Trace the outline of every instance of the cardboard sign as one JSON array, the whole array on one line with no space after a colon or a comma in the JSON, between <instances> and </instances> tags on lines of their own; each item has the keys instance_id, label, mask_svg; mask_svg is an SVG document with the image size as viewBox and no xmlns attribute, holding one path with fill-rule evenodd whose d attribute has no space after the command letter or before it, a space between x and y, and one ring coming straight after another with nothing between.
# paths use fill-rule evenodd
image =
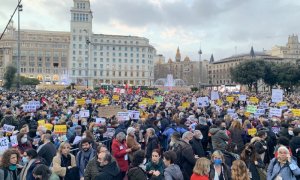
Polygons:
<instances>
[{"instance_id":1,"label":"cardboard sign","mask_svg":"<svg viewBox=\"0 0 300 180\"><path fill-rule=\"evenodd\" d=\"M41 106L40 101L30 101L26 104L36 106L36 108L39 108Z\"/></svg>"},{"instance_id":2,"label":"cardboard sign","mask_svg":"<svg viewBox=\"0 0 300 180\"><path fill-rule=\"evenodd\" d=\"M2 137L4 138L0 138L0 151L2 152L8 149L9 147L9 141L8 137Z\"/></svg>"},{"instance_id":3,"label":"cardboard sign","mask_svg":"<svg viewBox=\"0 0 300 180\"><path fill-rule=\"evenodd\" d=\"M96 118L96 123L103 124L107 123L106 122L106 119L102 118Z\"/></svg>"},{"instance_id":4,"label":"cardboard sign","mask_svg":"<svg viewBox=\"0 0 300 180\"><path fill-rule=\"evenodd\" d=\"M118 121L128 121L130 119L129 112L118 112L116 118L117 116Z\"/></svg>"},{"instance_id":5,"label":"cardboard sign","mask_svg":"<svg viewBox=\"0 0 300 180\"><path fill-rule=\"evenodd\" d=\"M248 105L246 111L252 113L256 113L257 109L257 107L253 105Z\"/></svg>"},{"instance_id":6,"label":"cardboard sign","mask_svg":"<svg viewBox=\"0 0 300 180\"><path fill-rule=\"evenodd\" d=\"M220 99L218 92L219 91L211 91L211 100L216 100Z\"/></svg>"},{"instance_id":7,"label":"cardboard sign","mask_svg":"<svg viewBox=\"0 0 300 180\"><path fill-rule=\"evenodd\" d=\"M66 133L67 131L67 126L65 125L55 125L54 128L54 132L57 133Z\"/></svg>"},{"instance_id":8,"label":"cardboard sign","mask_svg":"<svg viewBox=\"0 0 300 180\"><path fill-rule=\"evenodd\" d=\"M270 108L269 115L269 117L274 117L272 116L281 117L282 113L282 109L272 108Z\"/></svg>"},{"instance_id":9,"label":"cardboard sign","mask_svg":"<svg viewBox=\"0 0 300 180\"><path fill-rule=\"evenodd\" d=\"M272 131L276 134L278 134L280 131L280 127L272 127Z\"/></svg>"},{"instance_id":10,"label":"cardboard sign","mask_svg":"<svg viewBox=\"0 0 300 180\"><path fill-rule=\"evenodd\" d=\"M132 119L136 119L134 120L139 119L140 115L140 111L135 111L129 110L128 113L129 113L129 117Z\"/></svg>"},{"instance_id":11,"label":"cardboard sign","mask_svg":"<svg viewBox=\"0 0 300 180\"><path fill-rule=\"evenodd\" d=\"M283 90L279 89L272 89L272 102L278 103L283 101Z\"/></svg>"},{"instance_id":12,"label":"cardboard sign","mask_svg":"<svg viewBox=\"0 0 300 180\"><path fill-rule=\"evenodd\" d=\"M291 109L292 112L294 116L299 117L300 117L300 109Z\"/></svg>"},{"instance_id":13,"label":"cardboard sign","mask_svg":"<svg viewBox=\"0 0 300 180\"><path fill-rule=\"evenodd\" d=\"M198 107L205 107L209 106L209 101L208 97L199 97L197 100Z\"/></svg>"},{"instance_id":14,"label":"cardboard sign","mask_svg":"<svg viewBox=\"0 0 300 180\"><path fill-rule=\"evenodd\" d=\"M227 96L226 98L226 102L227 101L230 103L234 102L234 97L230 96Z\"/></svg>"},{"instance_id":15,"label":"cardboard sign","mask_svg":"<svg viewBox=\"0 0 300 180\"><path fill-rule=\"evenodd\" d=\"M233 114L235 113L235 109L227 109L227 114L230 114L228 115Z\"/></svg>"},{"instance_id":16,"label":"cardboard sign","mask_svg":"<svg viewBox=\"0 0 300 180\"><path fill-rule=\"evenodd\" d=\"M253 136L257 133L257 129L255 128L251 128L253 129L248 129L248 135Z\"/></svg>"},{"instance_id":17,"label":"cardboard sign","mask_svg":"<svg viewBox=\"0 0 300 180\"><path fill-rule=\"evenodd\" d=\"M86 99L76 99L77 106L78 105L84 105L86 103L85 100Z\"/></svg>"},{"instance_id":18,"label":"cardboard sign","mask_svg":"<svg viewBox=\"0 0 300 180\"><path fill-rule=\"evenodd\" d=\"M51 132L53 128L53 124L50 124L48 123L44 125L48 131L49 129Z\"/></svg>"},{"instance_id":19,"label":"cardboard sign","mask_svg":"<svg viewBox=\"0 0 300 180\"><path fill-rule=\"evenodd\" d=\"M18 146L17 135L12 135L14 136L10 136L10 140L12 147L14 147Z\"/></svg>"},{"instance_id":20,"label":"cardboard sign","mask_svg":"<svg viewBox=\"0 0 300 180\"><path fill-rule=\"evenodd\" d=\"M113 128L107 128L107 130L103 135L103 137L112 138L113 137L115 133L115 129Z\"/></svg>"},{"instance_id":21,"label":"cardboard sign","mask_svg":"<svg viewBox=\"0 0 300 180\"><path fill-rule=\"evenodd\" d=\"M45 124L45 120L43 119L44 120L39 120L38 122L38 126L44 126Z\"/></svg>"},{"instance_id":22,"label":"cardboard sign","mask_svg":"<svg viewBox=\"0 0 300 180\"><path fill-rule=\"evenodd\" d=\"M4 124L3 127L3 131L11 133L13 133L13 132L15 128L15 126Z\"/></svg>"},{"instance_id":23,"label":"cardboard sign","mask_svg":"<svg viewBox=\"0 0 300 180\"><path fill-rule=\"evenodd\" d=\"M158 96L154 97L154 100L159 103L163 102L164 101L164 97L162 96Z\"/></svg>"},{"instance_id":24,"label":"cardboard sign","mask_svg":"<svg viewBox=\"0 0 300 180\"><path fill-rule=\"evenodd\" d=\"M150 95L152 97L154 95L154 91L152 90L150 92L149 90L147 94L148 94L149 97Z\"/></svg>"},{"instance_id":25,"label":"cardboard sign","mask_svg":"<svg viewBox=\"0 0 300 180\"><path fill-rule=\"evenodd\" d=\"M246 101L247 96L245 95L239 95L239 101Z\"/></svg>"},{"instance_id":26,"label":"cardboard sign","mask_svg":"<svg viewBox=\"0 0 300 180\"><path fill-rule=\"evenodd\" d=\"M79 113L79 116L82 118L91 116L90 115L90 114L89 110L81 110Z\"/></svg>"},{"instance_id":27,"label":"cardboard sign","mask_svg":"<svg viewBox=\"0 0 300 180\"><path fill-rule=\"evenodd\" d=\"M98 110L98 117L102 117L109 118L112 116L118 115L116 114L119 112L123 112L127 110L122 109L121 106L106 106L104 107L99 107Z\"/></svg>"},{"instance_id":28,"label":"cardboard sign","mask_svg":"<svg viewBox=\"0 0 300 180\"><path fill-rule=\"evenodd\" d=\"M35 112L37 107L34 105L23 105L23 111L26 112Z\"/></svg>"}]
</instances>

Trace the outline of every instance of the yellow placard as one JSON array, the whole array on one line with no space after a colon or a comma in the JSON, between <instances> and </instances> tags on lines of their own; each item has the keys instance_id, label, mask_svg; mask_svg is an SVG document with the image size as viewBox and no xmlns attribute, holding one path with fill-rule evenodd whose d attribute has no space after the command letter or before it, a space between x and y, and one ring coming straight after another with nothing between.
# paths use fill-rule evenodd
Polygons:
<instances>
[{"instance_id":1,"label":"yellow placard","mask_svg":"<svg viewBox=\"0 0 300 180\"><path fill-rule=\"evenodd\" d=\"M257 97L250 97L250 102L253 103L258 104L259 100Z\"/></svg>"},{"instance_id":2,"label":"yellow placard","mask_svg":"<svg viewBox=\"0 0 300 180\"><path fill-rule=\"evenodd\" d=\"M253 136L257 133L257 129L255 128L251 128L253 129L248 129L248 135Z\"/></svg>"},{"instance_id":3,"label":"yellow placard","mask_svg":"<svg viewBox=\"0 0 300 180\"><path fill-rule=\"evenodd\" d=\"M148 96L153 96L154 95L154 91L150 90L152 91L148 91L147 95L148 93Z\"/></svg>"},{"instance_id":4,"label":"yellow placard","mask_svg":"<svg viewBox=\"0 0 300 180\"><path fill-rule=\"evenodd\" d=\"M101 104L102 102L101 98L100 100L96 100L95 103L97 104Z\"/></svg>"},{"instance_id":5,"label":"yellow placard","mask_svg":"<svg viewBox=\"0 0 300 180\"><path fill-rule=\"evenodd\" d=\"M249 117L251 113L249 112L244 112L244 115L247 117Z\"/></svg>"},{"instance_id":6,"label":"yellow placard","mask_svg":"<svg viewBox=\"0 0 300 180\"><path fill-rule=\"evenodd\" d=\"M94 99L92 99L91 103L94 104L96 103L96 100Z\"/></svg>"},{"instance_id":7,"label":"yellow placard","mask_svg":"<svg viewBox=\"0 0 300 180\"><path fill-rule=\"evenodd\" d=\"M110 103L109 99L105 98L103 100L102 98L101 105L108 105Z\"/></svg>"},{"instance_id":8,"label":"yellow placard","mask_svg":"<svg viewBox=\"0 0 300 180\"><path fill-rule=\"evenodd\" d=\"M42 120L38 120L38 126L44 126L45 124L45 120L43 118Z\"/></svg>"},{"instance_id":9,"label":"yellow placard","mask_svg":"<svg viewBox=\"0 0 300 180\"><path fill-rule=\"evenodd\" d=\"M113 95L112 99L116 101L119 101L120 100L120 96L118 95Z\"/></svg>"},{"instance_id":10,"label":"yellow placard","mask_svg":"<svg viewBox=\"0 0 300 180\"><path fill-rule=\"evenodd\" d=\"M66 133L67 131L67 126L65 125L55 125L54 128L54 132L57 133Z\"/></svg>"},{"instance_id":11,"label":"yellow placard","mask_svg":"<svg viewBox=\"0 0 300 180\"><path fill-rule=\"evenodd\" d=\"M227 96L226 98L226 102L227 101L230 103L234 102L234 97L230 96Z\"/></svg>"},{"instance_id":12,"label":"yellow placard","mask_svg":"<svg viewBox=\"0 0 300 180\"><path fill-rule=\"evenodd\" d=\"M76 99L77 105L84 105L85 103L85 99Z\"/></svg>"},{"instance_id":13,"label":"yellow placard","mask_svg":"<svg viewBox=\"0 0 300 180\"><path fill-rule=\"evenodd\" d=\"M157 102L155 100L151 99L149 99L148 102L149 105L153 105Z\"/></svg>"},{"instance_id":14,"label":"yellow placard","mask_svg":"<svg viewBox=\"0 0 300 180\"><path fill-rule=\"evenodd\" d=\"M217 105L220 106L223 104L222 100L220 99L217 100Z\"/></svg>"},{"instance_id":15,"label":"yellow placard","mask_svg":"<svg viewBox=\"0 0 300 180\"><path fill-rule=\"evenodd\" d=\"M277 103L277 106L282 107L283 106L287 106L287 103L284 101L282 102Z\"/></svg>"},{"instance_id":16,"label":"yellow placard","mask_svg":"<svg viewBox=\"0 0 300 180\"><path fill-rule=\"evenodd\" d=\"M291 109L292 112L294 116L300 117L300 109Z\"/></svg>"},{"instance_id":17,"label":"yellow placard","mask_svg":"<svg viewBox=\"0 0 300 180\"><path fill-rule=\"evenodd\" d=\"M189 108L190 107L190 103L188 102L183 102L181 106L184 108Z\"/></svg>"},{"instance_id":18,"label":"yellow placard","mask_svg":"<svg viewBox=\"0 0 300 180\"><path fill-rule=\"evenodd\" d=\"M48 131L49 130L52 131L53 125L54 124L48 124L48 123L44 125Z\"/></svg>"}]
</instances>

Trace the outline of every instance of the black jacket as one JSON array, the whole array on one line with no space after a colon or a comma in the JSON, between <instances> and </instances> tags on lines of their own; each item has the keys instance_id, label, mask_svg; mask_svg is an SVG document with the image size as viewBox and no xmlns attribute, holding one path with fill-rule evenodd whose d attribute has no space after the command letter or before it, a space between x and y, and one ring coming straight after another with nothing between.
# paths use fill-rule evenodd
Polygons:
<instances>
[{"instance_id":1,"label":"black jacket","mask_svg":"<svg viewBox=\"0 0 300 180\"><path fill-rule=\"evenodd\" d=\"M56 154L56 149L54 144L50 142L44 145L43 146L38 152L39 157L44 158L45 162L45 165L50 166L50 165L52 162L53 158Z\"/></svg>"},{"instance_id":2,"label":"black jacket","mask_svg":"<svg viewBox=\"0 0 300 180\"><path fill-rule=\"evenodd\" d=\"M122 176L121 175L120 170L115 161L112 162L104 166L101 173L97 176L96 175L96 180L122 180Z\"/></svg>"},{"instance_id":3,"label":"black jacket","mask_svg":"<svg viewBox=\"0 0 300 180\"><path fill-rule=\"evenodd\" d=\"M127 174L128 176L128 180L147 180L147 176L145 171L142 168L138 167L134 167L130 168Z\"/></svg>"},{"instance_id":4,"label":"black jacket","mask_svg":"<svg viewBox=\"0 0 300 180\"><path fill-rule=\"evenodd\" d=\"M158 149L159 145L159 141L157 137L155 135L151 137L149 137L146 147L146 158L149 159L152 157L152 152L154 149Z\"/></svg>"},{"instance_id":5,"label":"black jacket","mask_svg":"<svg viewBox=\"0 0 300 180\"><path fill-rule=\"evenodd\" d=\"M198 155L200 157L205 157L205 153L202 145L201 139L196 139L194 136L193 138L190 142L191 145L195 155Z\"/></svg>"},{"instance_id":6,"label":"black jacket","mask_svg":"<svg viewBox=\"0 0 300 180\"><path fill-rule=\"evenodd\" d=\"M223 169L222 173L224 178L224 180L231 180L231 171L230 169L226 164L222 163L222 167ZM211 163L209 175L209 179L212 180L214 179L215 173L214 165L212 164Z\"/></svg>"}]
</instances>

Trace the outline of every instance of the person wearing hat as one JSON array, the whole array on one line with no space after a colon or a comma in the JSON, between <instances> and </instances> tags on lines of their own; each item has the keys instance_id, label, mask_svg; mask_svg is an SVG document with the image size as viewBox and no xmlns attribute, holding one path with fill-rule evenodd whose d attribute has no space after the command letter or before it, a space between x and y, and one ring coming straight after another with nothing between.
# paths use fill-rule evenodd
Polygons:
<instances>
[{"instance_id":1,"label":"person wearing hat","mask_svg":"<svg viewBox=\"0 0 300 180\"><path fill-rule=\"evenodd\" d=\"M18 128L19 122L14 116L12 113L13 112L9 109L7 109L4 116L2 120L1 119L0 127L2 127L5 125L3 124L15 126L15 130L16 129Z\"/></svg>"}]
</instances>

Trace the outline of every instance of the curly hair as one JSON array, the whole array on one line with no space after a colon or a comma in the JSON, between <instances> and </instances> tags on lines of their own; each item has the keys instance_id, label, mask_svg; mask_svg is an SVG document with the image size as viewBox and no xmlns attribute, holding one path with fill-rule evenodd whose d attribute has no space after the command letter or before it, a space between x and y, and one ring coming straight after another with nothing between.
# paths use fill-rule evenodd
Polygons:
<instances>
[{"instance_id":1,"label":"curly hair","mask_svg":"<svg viewBox=\"0 0 300 180\"><path fill-rule=\"evenodd\" d=\"M0 164L0 167L3 168L7 168L9 167L11 163L10 162L11 155L16 154L17 156L18 161L20 158L20 154L18 150L14 149L8 149L3 153L2 158L2 160Z\"/></svg>"},{"instance_id":2,"label":"curly hair","mask_svg":"<svg viewBox=\"0 0 300 180\"><path fill-rule=\"evenodd\" d=\"M235 160L232 165L231 169L232 177L233 180L250 180L246 164L245 165L244 161L240 160Z\"/></svg>"}]
</instances>

